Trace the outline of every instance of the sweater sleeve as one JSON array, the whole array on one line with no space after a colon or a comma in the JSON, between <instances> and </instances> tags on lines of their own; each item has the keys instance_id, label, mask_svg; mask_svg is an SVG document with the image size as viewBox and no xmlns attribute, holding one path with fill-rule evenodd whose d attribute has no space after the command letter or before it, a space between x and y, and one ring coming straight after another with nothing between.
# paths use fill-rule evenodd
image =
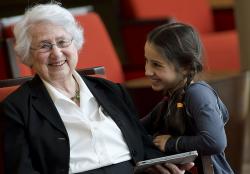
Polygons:
<instances>
[{"instance_id":1,"label":"sweater sleeve","mask_svg":"<svg viewBox=\"0 0 250 174\"><path fill-rule=\"evenodd\" d=\"M226 138L224 127L224 123L222 117L222 112L218 104L218 97L216 93L210 87L197 83L199 84L192 85L186 92L185 100L187 109L191 116L194 121L190 126L195 127L195 134L191 136L186 136L174 137L170 138L166 144L166 152L175 153L187 151L196 150L201 154L207 155L216 154L222 152L225 148L227 143Z\"/></svg>"}]
</instances>

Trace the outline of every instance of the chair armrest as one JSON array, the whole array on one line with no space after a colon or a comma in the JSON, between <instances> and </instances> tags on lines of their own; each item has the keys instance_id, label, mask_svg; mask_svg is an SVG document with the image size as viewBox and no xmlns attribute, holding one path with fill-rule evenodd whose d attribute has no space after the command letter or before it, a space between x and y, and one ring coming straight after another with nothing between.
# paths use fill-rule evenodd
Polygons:
<instances>
[{"instance_id":1,"label":"chair armrest","mask_svg":"<svg viewBox=\"0 0 250 174\"><path fill-rule=\"evenodd\" d=\"M5 87L13 86L18 85L20 85L32 79L33 77L34 76L30 76L26 77L19 77L11 79L0 80L0 88ZM96 66L98 67L93 67L82 69L76 70L80 73L78 74L85 75L95 75L99 74L100 75L104 75L105 73L105 68L102 66Z\"/></svg>"},{"instance_id":2,"label":"chair armrest","mask_svg":"<svg viewBox=\"0 0 250 174\"><path fill-rule=\"evenodd\" d=\"M105 73L105 67L103 66L95 66L97 67L92 67L88 68L80 69L77 70L80 75L104 75Z\"/></svg>"},{"instance_id":3,"label":"chair armrest","mask_svg":"<svg viewBox=\"0 0 250 174\"><path fill-rule=\"evenodd\" d=\"M20 85L32 79L33 77L34 76L30 76L28 77L19 77L11 79L8 79L0 80L0 88L4 87L8 87L13 86Z\"/></svg>"}]
</instances>

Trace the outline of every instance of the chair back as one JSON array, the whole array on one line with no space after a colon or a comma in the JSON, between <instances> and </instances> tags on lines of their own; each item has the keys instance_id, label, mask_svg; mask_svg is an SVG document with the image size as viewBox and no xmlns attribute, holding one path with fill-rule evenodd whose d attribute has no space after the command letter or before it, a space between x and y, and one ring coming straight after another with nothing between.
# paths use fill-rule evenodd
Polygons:
<instances>
[{"instance_id":1,"label":"chair back","mask_svg":"<svg viewBox=\"0 0 250 174\"><path fill-rule=\"evenodd\" d=\"M226 106L229 112L230 118L228 122L225 126L225 129L227 134L228 146L225 153L228 160L233 169L237 173L241 173L242 167L244 148L245 137L246 125L246 121L249 116L249 107L250 101L249 103L250 89L250 72L247 71L239 74L232 77L216 81L210 82L211 86L217 91L220 97Z\"/></svg>"},{"instance_id":2,"label":"chair back","mask_svg":"<svg viewBox=\"0 0 250 174\"><path fill-rule=\"evenodd\" d=\"M229 72L239 72L241 68L240 59L240 49L239 44L238 35L236 31L230 30L232 31L217 32L213 32L213 34L205 34L201 35L201 39L203 43L204 49L204 60L205 70L209 72L220 72L224 73Z\"/></svg>"},{"instance_id":3,"label":"chair back","mask_svg":"<svg viewBox=\"0 0 250 174\"><path fill-rule=\"evenodd\" d=\"M8 56L8 61L11 72L11 77L14 78L27 76L31 76L35 74L34 73L33 70L29 67L20 62L20 61L17 57L14 50L14 38L12 37L8 38L6 38L6 44Z\"/></svg>"},{"instance_id":4,"label":"chair back","mask_svg":"<svg viewBox=\"0 0 250 174\"><path fill-rule=\"evenodd\" d=\"M7 68L8 66L10 70L10 77L13 78L21 77L25 76L29 76L34 75L33 71L28 67L20 62L19 61L16 56L14 49L14 40L13 29L16 22L19 21L22 16L20 14L19 16L15 16L3 18L2 17L1 21L3 28L3 38L5 42L6 46L5 45L6 53L6 59L8 64Z\"/></svg>"},{"instance_id":5,"label":"chair back","mask_svg":"<svg viewBox=\"0 0 250 174\"><path fill-rule=\"evenodd\" d=\"M153 0L155 1L149 0L121 0L121 6L123 17L130 19L160 19L168 17L173 17L177 20L186 23L188 23L194 26L201 32L210 32L214 30L213 21L212 10L210 9L210 5L208 0Z\"/></svg>"},{"instance_id":6,"label":"chair back","mask_svg":"<svg viewBox=\"0 0 250 174\"><path fill-rule=\"evenodd\" d=\"M84 30L84 34L85 42L82 49L79 54L79 58L77 67L80 68L95 66L97 65L104 66L106 70L106 75L105 73L106 78L115 82L123 82L124 80L123 73L120 61L112 44L111 40L107 31L101 19L98 14L94 12L89 13L84 15L76 15L76 19L83 28Z\"/></svg>"}]
</instances>

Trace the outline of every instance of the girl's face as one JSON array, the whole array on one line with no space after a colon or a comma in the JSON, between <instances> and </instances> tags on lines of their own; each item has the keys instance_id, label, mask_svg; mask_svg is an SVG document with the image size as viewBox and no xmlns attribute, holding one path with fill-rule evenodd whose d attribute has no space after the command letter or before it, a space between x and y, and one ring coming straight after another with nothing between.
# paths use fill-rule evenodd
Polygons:
<instances>
[{"instance_id":1,"label":"girl's face","mask_svg":"<svg viewBox=\"0 0 250 174\"><path fill-rule=\"evenodd\" d=\"M150 79L151 85L153 90L158 91L168 91L170 92L177 88L178 85L182 84L184 77L184 72L181 71L177 72L175 66L165 58L163 56L155 47L152 43L146 42L145 47L145 57L146 61L145 68L145 75Z\"/></svg>"},{"instance_id":2,"label":"girl's face","mask_svg":"<svg viewBox=\"0 0 250 174\"><path fill-rule=\"evenodd\" d=\"M46 22L42 22L35 25L31 27L30 32L32 38L31 49L31 57L33 65L33 68L38 75L45 80L49 82L54 81L61 81L68 77L72 76L72 73L76 66L78 60L77 49L74 44L72 40L73 40L72 36L67 32L60 26L56 25Z\"/></svg>"}]
</instances>

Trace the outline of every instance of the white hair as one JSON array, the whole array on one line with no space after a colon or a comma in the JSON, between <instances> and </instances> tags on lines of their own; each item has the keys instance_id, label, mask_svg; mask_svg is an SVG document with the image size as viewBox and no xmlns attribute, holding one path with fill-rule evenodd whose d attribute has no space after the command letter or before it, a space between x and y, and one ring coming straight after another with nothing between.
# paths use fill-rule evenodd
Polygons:
<instances>
[{"instance_id":1,"label":"white hair","mask_svg":"<svg viewBox=\"0 0 250 174\"><path fill-rule=\"evenodd\" d=\"M59 3L50 3L46 4L42 4L36 5L33 7L27 10L19 22L18 21L14 27L14 37L15 35L16 43L15 50L21 62L29 66L32 66L32 62L30 58L30 48L32 40L31 35L30 37L29 31L30 27L36 23L41 22L50 22L50 23L62 26L67 32L71 34L73 38L73 42L78 50L80 50L82 46L84 41L83 34L83 30L79 24L76 21L72 14L66 9L62 7L61 7Z\"/></svg>"}]
</instances>

